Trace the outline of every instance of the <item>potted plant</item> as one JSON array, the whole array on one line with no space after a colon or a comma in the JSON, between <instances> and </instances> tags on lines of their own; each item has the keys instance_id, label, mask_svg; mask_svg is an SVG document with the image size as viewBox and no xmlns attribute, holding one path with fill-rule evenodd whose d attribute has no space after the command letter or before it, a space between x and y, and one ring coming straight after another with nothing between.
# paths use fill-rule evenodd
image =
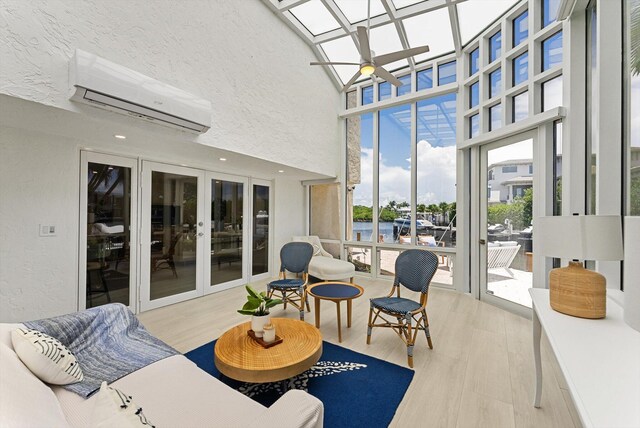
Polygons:
<instances>
[{"instance_id":1,"label":"potted plant","mask_svg":"<svg viewBox=\"0 0 640 428\"><path fill-rule=\"evenodd\" d=\"M247 298L247 302L243 305L242 309L238 310L240 314L252 316L251 327L257 337L262 337L264 325L270 323L270 318L269 309L283 302L279 299L272 299L268 297L264 291L259 293L249 285L246 285L246 289L248 293Z\"/></svg>"}]
</instances>

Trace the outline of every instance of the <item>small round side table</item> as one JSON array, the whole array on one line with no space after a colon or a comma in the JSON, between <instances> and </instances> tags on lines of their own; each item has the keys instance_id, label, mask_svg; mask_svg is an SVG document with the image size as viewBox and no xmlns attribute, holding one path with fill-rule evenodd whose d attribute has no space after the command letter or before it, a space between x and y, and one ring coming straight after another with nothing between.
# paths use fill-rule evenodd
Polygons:
<instances>
[{"instance_id":1,"label":"small round side table","mask_svg":"<svg viewBox=\"0 0 640 428\"><path fill-rule=\"evenodd\" d=\"M327 300L336 302L337 312L338 336L340 342L342 341L341 330L341 316L340 303L345 300L347 301L347 327L351 328L352 310L352 303L353 299L360 297L364 291L362 287L354 283L331 281L326 281L311 285L307 288L307 292L314 297L315 303L315 324L318 329L320 326L320 300Z\"/></svg>"}]
</instances>

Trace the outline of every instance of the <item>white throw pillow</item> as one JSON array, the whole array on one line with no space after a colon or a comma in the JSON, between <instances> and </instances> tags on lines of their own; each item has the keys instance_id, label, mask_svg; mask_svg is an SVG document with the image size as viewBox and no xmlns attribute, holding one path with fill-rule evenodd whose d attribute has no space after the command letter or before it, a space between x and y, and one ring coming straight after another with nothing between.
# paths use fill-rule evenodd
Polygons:
<instances>
[{"instance_id":1,"label":"white throw pillow","mask_svg":"<svg viewBox=\"0 0 640 428\"><path fill-rule=\"evenodd\" d=\"M144 415L141 408L132 401L132 397L115 388L108 386L106 382L102 382L101 387L96 397L96 401L91 420L91 426L95 428L106 428L117 427L121 428L138 427L155 427Z\"/></svg>"},{"instance_id":2,"label":"white throw pillow","mask_svg":"<svg viewBox=\"0 0 640 428\"><path fill-rule=\"evenodd\" d=\"M321 254L321 249L318 245L312 244L314 250L313 255L314 256L322 255Z\"/></svg>"},{"instance_id":3,"label":"white throw pillow","mask_svg":"<svg viewBox=\"0 0 640 428\"><path fill-rule=\"evenodd\" d=\"M82 381L84 377L81 369L73 353L57 339L36 330L24 328L19 328L12 331L11 337L14 350L22 362L41 380L50 384L65 385Z\"/></svg>"}]
</instances>

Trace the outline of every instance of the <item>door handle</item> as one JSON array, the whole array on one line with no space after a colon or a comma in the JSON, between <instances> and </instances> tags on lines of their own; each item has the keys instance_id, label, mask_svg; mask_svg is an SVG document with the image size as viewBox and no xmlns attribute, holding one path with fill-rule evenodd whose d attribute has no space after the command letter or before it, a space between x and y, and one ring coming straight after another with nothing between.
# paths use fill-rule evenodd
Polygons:
<instances>
[{"instance_id":1,"label":"door handle","mask_svg":"<svg viewBox=\"0 0 640 428\"><path fill-rule=\"evenodd\" d=\"M481 245L485 245L486 244L486 240L484 239L480 239L479 242Z\"/></svg>"}]
</instances>

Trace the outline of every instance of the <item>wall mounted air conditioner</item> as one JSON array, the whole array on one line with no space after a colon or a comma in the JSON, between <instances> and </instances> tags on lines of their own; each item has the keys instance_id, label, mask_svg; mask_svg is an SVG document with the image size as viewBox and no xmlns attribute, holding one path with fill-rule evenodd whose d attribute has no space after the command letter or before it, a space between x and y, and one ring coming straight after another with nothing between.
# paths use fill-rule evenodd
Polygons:
<instances>
[{"instance_id":1,"label":"wall mounted air conditioner","mask_svg":"<svg viewBox=\"0 0 640 428\"><path fill-rule=\"evenodd\" d=\"M75 54L70 63L69 76L72 93L71 100L87 104L160 124L200 133L205 133L211 127L211 103L194 95L82 50L76 49Z\"/></svg>"}]
</instances>

